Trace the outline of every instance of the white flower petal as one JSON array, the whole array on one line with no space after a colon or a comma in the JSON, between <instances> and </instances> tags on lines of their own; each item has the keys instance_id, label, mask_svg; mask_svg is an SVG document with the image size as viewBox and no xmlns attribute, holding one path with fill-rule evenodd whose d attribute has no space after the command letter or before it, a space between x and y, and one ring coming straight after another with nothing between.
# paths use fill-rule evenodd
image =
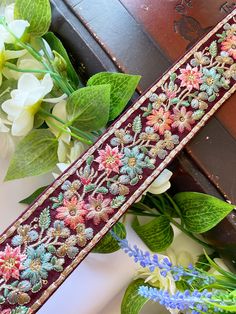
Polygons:
<instances>
[{"instance_id":1,"label":"white flower petal","mask_svg":"<svg viewBox=\"0 0 236 314\"><path fill-rule=\"evenodd\" d=\"M12 135L17 136L24 136L26 135L32 130L34 121L34 117L27 111L22 111L18 118L13 121L12 130Z\"/></svg>"},{"instance_id":2,"label":"white flower petal","mask_svg":"<svg viewBox=\"0 0 236 314\"><path fill-rule=\"evenodd\" d=\"M21 38L23 35L26 29L30 24L27 21L23 20L14 20L8 24L8 26L11 31L17 38ZM9 34L8 38L5 39L5 42L8 43L14 43L15 41L14 37Z\"/></svg>"},{"instance_id":3,"label":"white flower petal","mask_svg":"<svg viewBox=\"0 0 236 314\"><path fill-rule=\"evenodd\" d=\"M51 74L46 74L41 82L41 85L44 89L44 93L43 97L47 95L49 93L50 93L53 87L53 81L50 75Z\"/></svg>"},{"instance_id":4,"label":"white flower petal","mask_svg":"<svg viewBox=\"0 0 236 314\"><path fill-rule=\"evenodd\" d=\"M61 120L66 121L67 117L66 106L66 101L62 100L53 107L52 114L56 116L61 119ZM44 99L44 101L49 101L45 99Z\"/></svg>"},{"instance_id":5,"label":"white flower petal","mask_svg":"<svg viewBox=\"0 0 236 314\"><path fill-rule=\"evenodd\" d=\"M167 169L164 169L162 172L154 181L150 186L148 189L149 192L155 194L159 194L163 193L170 188L170 183L169 181L172 175L172 172Z\"/></svg>"},{"instance_id":6,"label":"white flower petal","mask_svg":"<svg viewBox=\"0 0 236 314\"><path fill-rule=\"evenodd\" d=\"M66 163L57 163L57 166L61 172L63 172L68 168L70 164Z\"/></svg>"},{"instance_id":7,"label":"white flower petal","mask_svg":"<svg viewBox=\"0 0 236 314\"><path fill-rule=\"evenodd\" d=\"M62 163L66 161L67 154L68 148L68 147L63 141L59 139L58 144L58 148L57 153L59 162Z\"/></svg>"},{"instance_id":8,"label":"white flower petal","mask_svg":"<svg viewBox=\"0 0 236 314\"><path fill-rule=\"evenodd\" d=\"M78 157L84 153L87 148L88 147L84 144L80 142L76 141L74 144L74 145L71 149L70 155L69 158L70 156L70 161L71 163L75 161L75 160L79 158Z\"/></svg>"},{"instance_id":9,"label":"white flower petal","mask_svg":"<svg viewBox=\"0 0 236 314\"><path fill-rule=\"evenodd\" d=\"M20 78L18 82L18 90L30 93L32 92L32 89L36 89L41 87L40 82L33 74L28 73L24 73Z\"/></svg>"},{"instance_id":10,"label":"white flower petal","mask_svg":"<svg viewBox=\"0 0 236 314\"><path fill-rule=\"evenodd\" d=\"M7 42L7 39L8 41L11 37L12 39L12 37L4 27L3 25L0 25L0 38L4 41L2 42Z\"/></svg>"},{"instance_id":11,"label":"white flower petal","mask_svg":"<svg viewBox=\"0 0 236 314\"><path fill-rule=\"evenodd\" d=\"M64 100L68 97L66 94L64 94L61 96L56 98L52 98L44 99L45 102L52 103L56 103L56 104Z\"/></svg>"},{"instance_id":12,"label":"white flower petal","mask_svg":"<svg viewBox=\"0 0 236 314\"><path fill-rule=\"evenodd\" d=\"M11 121L20 114L21 110L17 104L11 99L9 100L8 100L2 103L2 107L3 111L7 113L8 115L8 119Z\"/></svg>"},{"instance_id":13,"label":"white flower petal","mask_svg":"<svg viewBox=\"0 0 236 314\"><path fill-rule=\"evenodd\" d=\"M5 53L5 60L15 59L21 57L26 54L26 50L12 51L14 50L6 50Z\"/></svg>"},{"instance_id":14,"label":"white flower petal","mask_svg":"<svg viewBox=\"0 0 236 314\"><path fill-rule=\"evenodd\" d=\"M5 48L4 42L3 38L0 37L0 54L4 52Z\"/></svg>"},{"instance_id":15,"label":"white flower petal","mask_svg":"<svg viewBox=\"0 0 236 314\"><path fill-rule=\"evenodd\" d=\"M14 19L14 3L11 4L6 6L4 14L5 18L7 22L8 23L12 22Z\"/></svg>"}]
</instances>

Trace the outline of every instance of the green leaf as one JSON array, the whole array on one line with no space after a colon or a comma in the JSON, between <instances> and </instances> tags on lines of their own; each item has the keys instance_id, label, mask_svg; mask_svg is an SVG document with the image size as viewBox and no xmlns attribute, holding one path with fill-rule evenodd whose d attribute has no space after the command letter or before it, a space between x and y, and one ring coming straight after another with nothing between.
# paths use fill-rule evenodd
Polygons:
<instances>
[{"instance_id":1,"label":"green leaf","mask_svg":"<svg viewBox=\"0 0 236 314\"><path fill-rule=\"evenodd\" d=\"M106 193L108 193L108 189L105 187L100 187L96 189L96 193L108 194Z\"/></svg>"},{"instance_id":2,"label":"green leaf","mask_svg":"<svg viewBox=\"0 0 236 314\"><path fill-rule=\"evenodd\" d=\"M49 186L44 186L39 188L35 191L31 194L31 195L24 199L19 202L19 203L24 204L30 205L31 203L35 201L40 194L44 192L43 191Z\"/></svg>"},{"instance_id":3,"label":"green leaf","mask_svg":"<svg viewBox=\"0 0 236 314\"><path fill-rule=\"evenodd\" d=\"M209 49L209 51L211 55L213 58L216 57L218 52L217 43L216 41L213 41L210 46Z\"/></svg>"},{"instance_id":4,"label":"green leaf","mask_svg":"<svg viewBox=\"0 0 236 314\"><path fill-rule=\"evenodd\" d=\"M111 253L115 252L120 249L120 247L116 239L109 233L107 233L99 242L95 247L93 250L94 253L102 253L104 254ZM122 223L118 222L112 229L112 230L118 237L122 239L126 238L126 231L125 227Z\"/></svg>"},{"instance_id":5,"label":"green leaf","mask_svg":"<svg viewBox=\"0 0 236 314\"><path fill-rule=\"evenodd\" d=\"M140 115L138 116L136 116L133 122L132 129L135 133L140 133L142 129L142 124L141 120Z\"/></svg>"},{"instance_id":6,"label":"green leaf","mask_svg":"<svg viewBox=\"0 0 236 314\"><path fill-rule=\"evenodd\" d=\"M123 110L132 96L139 82L141 77L137 75L132 75L117 73L102 72L97 74L96 74L89 79L87 83L88 86L100 85L105 84L109 84L111 87L111 102L109 120L114 120Z\"/></svg>"},{"instance_id":7,"label":"green leaf","mask_svg":"<svg viewBox=\"0 0 236 314\"><path fill-rule=\"evenodd\" d=\"M235 207L235 206L214 197L206 194L194 192L183 192L175 195L173 199L177 204L181 211L183 221L187 229L191 232L198 233L202 233L207 231L211 229L215 226L231 212Z\"/></svg>"},{"instance_id":8,"label":"green leaf","mask_svg":"<svg viewBox=\"0 0 236 314\"><path fill-rule=\"evenodd\" d=\"M121 195L116 197L112 200L112 202L111 207L115 209L119 208L124 203L126 199L125 196Z\"/></svg>"},{"instance_id":9,"label":"green leaf","mask_svg":"<svg viewBox=\"0 0 236 314\"><path fill-rule=\"evenodd\" d=\"M62 43L52 32L49 32L44 35L44 39L47 41L51 48L53 50L60 54L65 60L67 64L67 74L69 79L73 82L77 88L80 82L79 77L76 72L71 62L67 52Z\"/></svg>"},{"instance_id":10,"label":"green leaf","mask_svg":"<svg viewBox=\"0 0 236 314\"><path fill-rule=\"evenodd\" d=\"M31 131L17 146L16 150L10 162L10 164L5 180L10 180L43 174L48 172L53 169L58 161L57 153L58 143L54 135L48 130L44 129Z\"/></svg>"},{"instance_id":11,"label":"green leaf","mask_svg":"<svg viewBox=\"0 0 236 314\"><path fill-rule=\"evenodd\" d=\"M28 31L34 36L39 36L39 37L45 34L48 30L50 26L51 22L51 12L50 1L48 0L16 0L15 3L15 9L14 14L16 19L20 19L27 20L30 24Z\"/></svg>"},{"instance_id":12,"label":"green leaf","mask_svg":"<svg viewBox=\"0 0 236 314\"><path fill-rule=\"evenodd\" d=\"M148 302L148 299L139 295L138 290L140 286L148 286L144 281L143 279L138 279L132 282L131 282L126 291L122 301L121 308L121 314L139 314L144 305Z\"/></svg>"},{"instance_id":13,"label":"green leaf","mask_svg":"<svg viewBox=\"0 0 236 314\"><path fill-rule=\"evenodd\" d=\"M44 230L48 229L50 225L51 220L50 216L50 212L48 208L45 208L41 213L39 219L39 227Z\"/></svg>"},{"instance_id":14,"label":"green leaf","mask_svg":"<svg viewBox=\"0 0 236 314\"><path fill-rule=\"evenodd\" d=\"M83 131L93 131L98 130L103 127L107 124L109 118L110 102L110 85L97 85L99 86L94 86L82 88L73 93L69 98L67 105L67 109L68 117L72 124L74 126Z\"/></svg>"},{"instance_id":15,"label":"green leaf","mask_svg":"<svg viewBox=\"0 0 236 314\"><path fill-rule=\"evenodd\" d=\"M6 301L5 297L1 295L0 298L0 304L4 304L5 300Z\"/></svg>"},{"instance_id":16,"label":"green leaf","mask_svg":"<svg viewBox=\"0 0 236 314\"><path fill-rule=\"evenodd\" d=\"M39 282L35 284L32 288L32 292L35 293L36 293L42 289L42 281L40 280Z\"/></svg>"},{"instance_id":17,"label":"green leaf","mask_svg":"<svg viewBox=\"0 0 236 314\"><path fill-rule=\"evenodd\" d=\"M132 225L133 228L138 235L144 242L149 248L152 251L157 252L161 252L168 248L171 244L173 240L174 234L174 233L169 221L166 217L162 215L162 216L156 218L145 224L142 225L141 226L136 216L135 218Z\"/></svg>"}]
</instances>

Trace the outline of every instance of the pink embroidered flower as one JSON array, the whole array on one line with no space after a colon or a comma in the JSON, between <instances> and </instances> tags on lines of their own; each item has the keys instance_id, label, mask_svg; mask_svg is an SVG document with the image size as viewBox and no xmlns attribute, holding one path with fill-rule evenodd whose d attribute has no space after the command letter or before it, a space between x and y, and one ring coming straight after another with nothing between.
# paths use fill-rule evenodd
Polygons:
<instances>
[{"instance_id":1,"label":"pink embroidered flower","mask_svg":"<svg viewBox=\"0 0 236 314\"><path fill-rule=\"evenodd\" d=\"M164 111L163 107L158 110L153 109L152 111L152 114L147 117L147 121L148 119L147 125L152 126L153 126L154 130L158 132L162 135L162 133L163 135L165 130L170 130L170 124L173 122L170 116L170 112L168 111Z\"/></svg>"},{"instance_id":2,"label":"pink embroidered flower","mask_svg":"<svg viewBox=\"0 0 236 314\"><path fill-rule=\"evenodd\" d=\"M0 314L11 314L11 309L9 308L1 311L0 310Z\"/></svg>"},{"instance_id":3,"label":"pink embroidered flower","mask_svg":"<svg viewBox=\"0 0 236 314\"><path fill-rule=\"evenodd\" d=\"M24 267L22 263L25 259L27 255L21 254L20 247L13 248L11 247L7 244L5 250L1 252L0 253L0 275L5 279L3 280L8 281L12 276L12 278L19 279L20 271L24 269Z\"/></svg>"},{"instance_id":4,"label":"pink embroidered flower","mask_svg":"<svg viewBox=\"0 0 236 314\"><path fill-rule=\"evenodd\" d=\"M236 61L236 36L234 35L228 38L224 41L221 44L221 50L228 52L228 54L234 58Z\"/></svg>"},{"instance_id":5,"label":"pink embroidered flower","mask_svg":"<svg viewBox=\"0 0 236 314\"><path fill-rule=\"evenodd\" d=\"M201 80L202 74L198 69L197 67L192 68L188 63L186 69L180 69L180 73L181 73L178 77L181 81L181 87L188 87L186 88L190 91L194 88L198 90L199 90L199 84L202 83L202 78Z\"/></svg>"},{"instance_id":6,"label":"pink embroidered flower","mask_svg":"<svg viewBox=\"0 0 236 314\"><path fill-rule=\"evenodd\" d=\"M93 219L94 224L97 225L102 221L105 222L107 222L109 218L109 214L112 214L114 211L114 209L110 207L110 204L111 200L109 199L104 199L103 195L102 194L98 194L96 198L92 196L89 197L89 203L87 206L88 213L86 217L88 220Z\"/></svg>"},{"instance_id":7,"label":"pink embroidered flower","mask_svg":"<svg viewBox=\"0 0 236 314\"><path fill-rule=\"evenodd\" d=\"M98 150L99 156L94 160L99 163L99 170L103 170L105 169L107 171L108 175L113 171L114 172L119 173L119 167L122 165L121 160L122 156L123 158L123 154L119 153L118 148L118 147L111 148L108 144L107 144L104 150Z\"/></svg>"},{"instance_id":8,"label":"pink embroidered flower","mask_svg":"<svg viewBox=\"0 0 236 314\"><path fill-rule=\"evenodd\" d=\"M173 128L178 128L179 132L183 133L182 132L186 129L189 131L190 131L192 127L191 126L194 122L194 121L192 117L192 111L188 111L187 112L186 107L182 106L180 110L175 108L173 109L174 113L174 114L171 115L171 117L174 121L172 125Z\"/></svg>"},{"instance_id":9,"label":"pink embroidered flower","mask_svg":"<svg viewBox=\"0 0 236 314\"><path fill-rule=\"evenodd\" d=\"M76 229L77 225L84 222L84 217L87 213L87 211L85 207L85 202L83 201L78 201L78 200L76 196L75 196L70 199L72 200L65 199L63 200L63 204L64 206L57 208L57 213L56 218L64 221L66 225L67 225L72 229Z\"/></svg>"}]
</instances>

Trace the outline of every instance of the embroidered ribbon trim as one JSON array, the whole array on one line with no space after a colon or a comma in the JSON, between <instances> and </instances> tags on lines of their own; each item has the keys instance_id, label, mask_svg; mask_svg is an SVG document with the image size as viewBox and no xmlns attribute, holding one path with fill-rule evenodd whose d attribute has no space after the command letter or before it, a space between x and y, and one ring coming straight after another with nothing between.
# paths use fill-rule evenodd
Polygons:
<instances>
[{"instance_id":1,"label":"embroidered ribbon trim","mask_svg":"<svg viewBox=\"0 0 236 314\"><path fill-rule=\"evenodd\" d=\"M144 191L174 157L236 89L236 10L220 23L140 98L89 150L60 177L22 214L14 224L7 229L0 239L0 314L25 314L37 311L40 307L78 265L127 209Z\"/></svg>"}]
</instances>

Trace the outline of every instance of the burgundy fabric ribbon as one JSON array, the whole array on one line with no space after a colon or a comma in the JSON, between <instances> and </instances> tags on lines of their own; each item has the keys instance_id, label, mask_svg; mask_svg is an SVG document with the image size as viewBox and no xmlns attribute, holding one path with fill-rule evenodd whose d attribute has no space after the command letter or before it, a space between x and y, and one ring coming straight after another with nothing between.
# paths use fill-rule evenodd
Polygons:
<instances>
[{"instance_id":1,"label":"burgundy fabric ribbon","mask_svg":"<svg viewBox=\"0 0 236 314\"><path fill-rule=\"evenodd\" d=\"M0 241L0 314L22 314L36 312L49 297L56 290L92 249L126 211L135 200L139 197L166 166L236 89L236 10L221 22L159 80L144 93L98 140L90 149L61 175L2 235Z\"/></svg>"}]
</instances>

